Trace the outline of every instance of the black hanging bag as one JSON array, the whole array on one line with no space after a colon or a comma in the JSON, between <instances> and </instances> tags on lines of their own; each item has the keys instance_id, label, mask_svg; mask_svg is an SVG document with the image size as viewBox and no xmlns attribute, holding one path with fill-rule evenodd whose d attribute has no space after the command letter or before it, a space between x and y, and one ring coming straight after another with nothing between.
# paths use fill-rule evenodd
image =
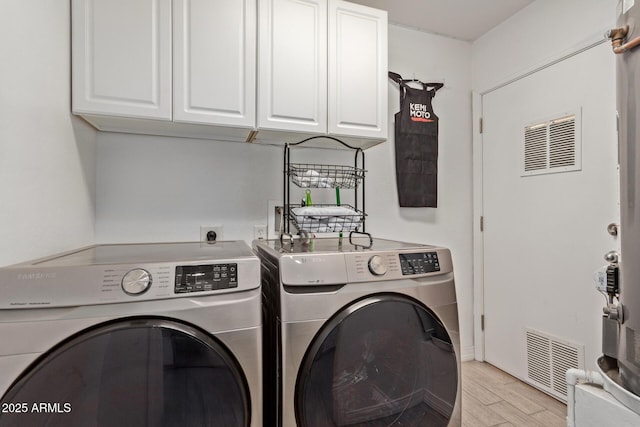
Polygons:
<instances>
[{"instance_id":1,"label":"black hanging bag","mask_svg":"<svg viewBox=\"0 0 640 427\"><path fill-rule=\"evenodd\" d=\"M433 111L432 100L437 90L444 86L440 83L425 83L415 80L406 80L396 73L389 72L389 77L399 84L400 94L400 111L395 114L395 140L396 174L399 203L400 207L437 207L438 137L438 118ZM417 82L422 88L409 87L408 82Z\"/></svg>"}]
</instances>

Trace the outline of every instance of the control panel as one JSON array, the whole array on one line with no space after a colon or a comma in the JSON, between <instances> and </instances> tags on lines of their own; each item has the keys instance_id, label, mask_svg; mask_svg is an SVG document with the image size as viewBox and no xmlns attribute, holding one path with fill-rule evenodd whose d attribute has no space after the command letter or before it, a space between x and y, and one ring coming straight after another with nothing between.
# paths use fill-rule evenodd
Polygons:
<instances>
[{"instance_id":1,"label":"control panel","mask_svg":"<svg viewBox=\"0 0 640 427\"><path fill-rule=\"evenodd\" d=\"M177 266L175 270L175 285L174 289L175 293L185 293L209 291L215 290L236 288L238 285L237 263L226 263L224 264L191 265Z\"/></svg>"},{"instance_id":2,"label":"control panel","mask_svg":"<svg viewBox=\"0 0 640 427\"><path fill-rule=\"evenodd\" d=\"M353 253L345 253L345 258L348 282L356 282L416 278L444 274L452 272L450 253L446 248L431 248L426 250L388 251Z\"/></svg>"},{"instance_id":3,"label":"control panel","mask_svg":"<svg viewBox=\"0 0 640 427\"><path fill-rule=\"evenodd\" d=\"M421 253L400 253L399 257L403 276L410 275L438 272L440 271L440 265L437 252L423 252Z\"/></svg>"},{"instance_id":4,"label":"control panel","mask_svg":"<svg viewBox=\"0 0 640 427\"><path fill-rule=\"evenodd\" d=\"M212 245L199 242L140 244L97 245L75 251L0 269L0 310L9 309L79 306L128 302L138 302L182 298L188 300L215 298L215 295L257 290L260 286L260 261L244 242L221 242Z\"/></svg>"}]
</instances>

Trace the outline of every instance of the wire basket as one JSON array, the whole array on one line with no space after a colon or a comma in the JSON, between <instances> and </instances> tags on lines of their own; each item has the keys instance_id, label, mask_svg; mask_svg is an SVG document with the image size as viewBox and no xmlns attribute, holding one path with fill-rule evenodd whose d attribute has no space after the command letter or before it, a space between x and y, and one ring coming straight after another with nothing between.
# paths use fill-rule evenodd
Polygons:
<instances>
[{"instance_id":1,"label":"wire basket","mask_svg":"<svg viewBox=\"0 0 640 427\"><path fill-rule=\"evenodd\" d=\"M315 205L308 207L291 207L289 210L289 217L291 221L298 230L302 230L314 233L339 232L347 232L356 231L362 224L364 220L365 214L349 205L343 205L339 206L333 205Z\"/></svg>"},{"instance_id":2,"label":"wire basket","mask_svg":"<svg viewBox=\"0 0 640 427\"><path fill-rule=\"evenodd\" d=\"M338 188L349 189L356 188L357 184L364 178L365 170L350 166L336 165L312 164L291 164L289 168L289 173L293 183L302 188Z\"/></svg>"}]
</instances>

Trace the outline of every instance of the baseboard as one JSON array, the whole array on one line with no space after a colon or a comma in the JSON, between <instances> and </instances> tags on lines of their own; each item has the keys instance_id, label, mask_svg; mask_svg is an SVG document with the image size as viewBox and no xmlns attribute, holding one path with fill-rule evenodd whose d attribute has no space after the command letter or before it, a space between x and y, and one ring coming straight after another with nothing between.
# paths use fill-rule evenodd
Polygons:
<instances>
[{"instance_id":1,"label":"baseboard","mask_svg":"<svg viewBox=\"0 0 640 427\"><path fill-rule=\"evenodd\" d=\"M464 362L475 360L475 350L473 346L461 349L461 361Z\"/></svg>"}]
</instances>

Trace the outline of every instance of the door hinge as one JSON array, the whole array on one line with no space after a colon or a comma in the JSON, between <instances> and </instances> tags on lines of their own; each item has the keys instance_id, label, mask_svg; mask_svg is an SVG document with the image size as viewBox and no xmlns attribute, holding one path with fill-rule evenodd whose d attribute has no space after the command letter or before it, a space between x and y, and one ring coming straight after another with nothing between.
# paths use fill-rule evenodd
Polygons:
<instances>
[{"instance_id":1,"label":"door hinge","mask_svg":"<svg viewBox=\"0 0 640 427\"><path fill-rule=\"evenodd\" d=\"M483 132L483 118L479 118L479 133L482 134Z\"/></svg>"},{"instance_id":2,"label":"door hinge","mask_svg":"<svg viewBox=\"0 0 640 427\"><path fill-rule=\"evenodd\" d=\"M484 217L482 216L480 216L480 231L483 232L484 230Z\"/></svg>"},{"instance_id":3,"label":"door hinge","mask_svg":"<svg viewBox=\"0 0 640 427\"><path fill-rule=\"evenodd\" d=\"M481 330L484 331L485 327L485 318L484 314L482 315L481 316Z\"/></svg>"}]
</instances>

